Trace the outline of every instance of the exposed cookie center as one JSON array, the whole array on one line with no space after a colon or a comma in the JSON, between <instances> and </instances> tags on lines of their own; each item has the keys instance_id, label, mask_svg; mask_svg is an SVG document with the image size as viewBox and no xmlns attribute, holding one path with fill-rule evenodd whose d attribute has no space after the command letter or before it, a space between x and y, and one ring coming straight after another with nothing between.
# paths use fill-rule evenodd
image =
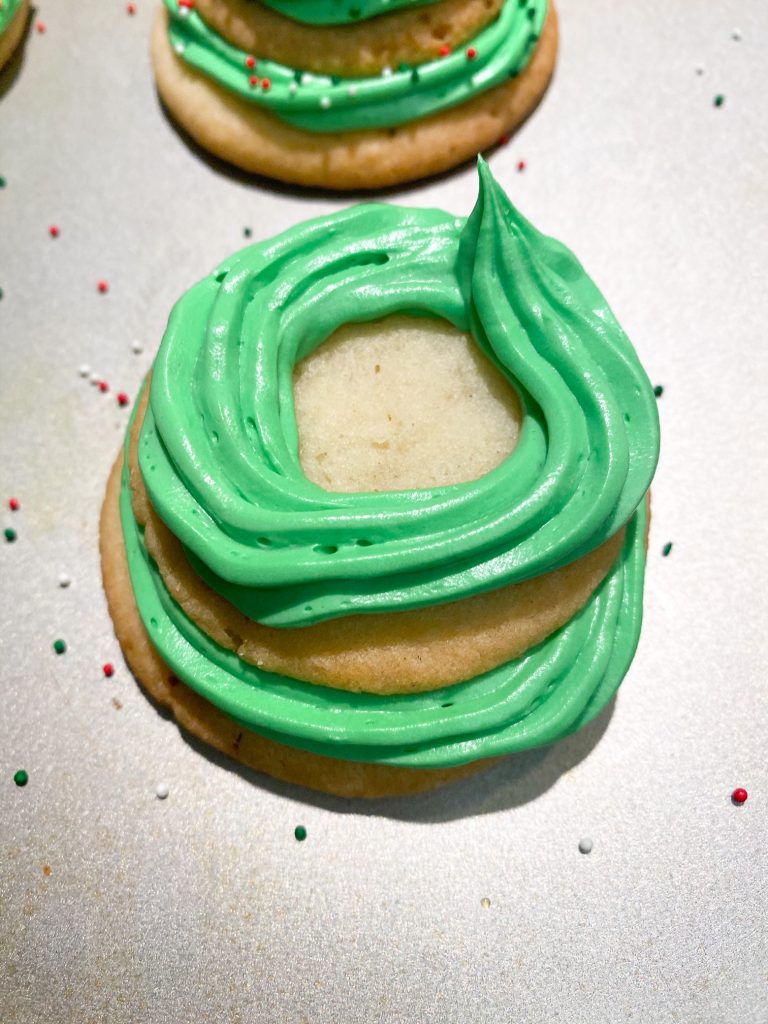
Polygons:
<instances>
[{"instance_id":1,"label":"exposed cookie center","mask_svg":"<svg viewBox=\"0 0 768 1024\"><path fill-rule=\"evenodd\" d=\"M514 390L469 337L444 320L395 316L369 324L352 324L341 328L295 368L294 395L300 442L300 461L307 477L325 489L342 492L396 490L452 484L478 478L500 464L516 447L522 415Z\"/></svg>"}]
</instances>

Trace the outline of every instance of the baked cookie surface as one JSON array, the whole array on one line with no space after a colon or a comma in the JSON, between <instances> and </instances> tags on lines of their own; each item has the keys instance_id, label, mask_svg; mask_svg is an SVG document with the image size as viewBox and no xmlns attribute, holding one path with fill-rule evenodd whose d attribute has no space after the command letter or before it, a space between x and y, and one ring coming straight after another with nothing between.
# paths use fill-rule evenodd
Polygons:
<instances>
[{"instance_id":1,"label":"baked cookie surface","mask_svg":"<svg viewBox=\"0 0 768 1024\"><path fill-rule=\"evenodd\" d=\"M0 10L0 69L10 61L22 40L28 22L30 9L28 0L5 0Z\"/></svg>"}]
</instances>

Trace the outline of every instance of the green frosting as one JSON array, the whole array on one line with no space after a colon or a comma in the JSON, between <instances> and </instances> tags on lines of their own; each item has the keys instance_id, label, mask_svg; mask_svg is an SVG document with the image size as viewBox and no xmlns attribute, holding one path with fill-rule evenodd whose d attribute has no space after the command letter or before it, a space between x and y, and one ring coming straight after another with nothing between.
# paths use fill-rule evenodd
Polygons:
<instances>
[{"instance_id":1,"label":"green frosting","mask_svg":"<svg viewBox=\"0 0 768 1024\"><path fill-rule=\"evenodd\" d=\"M211 29L193 9L179 8L177 0L164 0L170 14L169 36L172 46L185 62L230 91L300 129L313 132L333 132L393 126L419 119L462 103L518 74L528 62L546 16L547 0L532 0L524 7L516 0L507 0L497 19L482 30L467 46L443 58L380 75L344 79L306 72L258 57L252 69L246 63L249 55L233 46ZM470 61L466 51L472 45L477 55ZM260 83L266 78L270 84L266 91ZM259 83L251 85L251 77L259 78Z\"/></svg>"},{"instance_id":2,"label":"green frosting","mask_svg":"<svg viewBox=\"0 0 768 1024\"><path fill-rule=\"evenodd\" d=\"M615 692L635 653L641 622L647 492L658 454L658 424L654 394L630 344L576 259L563 245L541 235L514 209L481 160L479 201L467 223L438 211L369 204L311 221L238 253L183 297L173 311L155 366L148 407L139 440L140 469L153 504L207 580L263 622L293 626L345 613L399 609L450 600L540 573L578 557L627 523L623 549L605 580L571 621L525 655L474 679L425 694L381 697L335 690L263 672L210 641L169 596L132 512L128 470L123 471L121 514L131 577L140 615L160 653L179 677L246 728L297 747L351 760L421 767L449 766L548 743L576 729L598 714ZM443 488L369 494L333 494L310 483L300 470L291 367L341 324L398 312L446 318L472 334L520 393L524 415L518 447L502 465L477 481Z\"/></svg>"},{"instance_id":3,"label":"green frosting","mask_svg":"<svg viewBox=\"0 0 768 1024\"><path fill-rule=\"evenodd\" d=\"M368 19L405 8L421 7L436 0L261 0L265 5L294 20L311 25L334 25L347 24Z\"/></svg>"},{"instance_id":4,"label":"green frosting","mask_svg":"<svg viewBox=\"0 0 768 1024\"><path fill-rule=\"evenodd\" d=\"M658 455L658 421L654 393L635 353L598 290L566 247L539 234L513 207L481 161L479 200L467 224L440 211L370 204L306 222L269 241L243 249L187 293L174 308L154 366L150 404L139 439L140 466L154 508L183 543L198 574L251 618L276 627L294 627L352 613L401 610L454 600L553 570L588 553L628 521L648 489ZM480 479L452 486L384 493L331 493L308 481L300 466L292 387L292 367L344 323L382 318L396 312L444 318L472 336L519 392L524 415L518 445L509 458Z\"/></svg>"},{"instance_id":5,"label":"green frosting","mask_svg":"<svg viewBox=\"0 0 768 1024\"><path fill-rule=\"evenodd\" d=\"M21 5L22 0L0 0L0 34L6 31Z\"/></svg>"}]
</instances>

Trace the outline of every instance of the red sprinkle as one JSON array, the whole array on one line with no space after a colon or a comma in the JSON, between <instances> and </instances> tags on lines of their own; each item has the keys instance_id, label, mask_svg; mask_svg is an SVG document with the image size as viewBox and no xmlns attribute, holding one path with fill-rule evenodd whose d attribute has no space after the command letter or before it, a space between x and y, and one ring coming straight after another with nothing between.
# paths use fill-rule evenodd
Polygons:
<instances>
[{"instance_id":1,"label":"red sprinkle","mask_svg":"<svg viewBox=\"0 0 768 1024\"><path fill-rule=\"evenodd\" d=\"M266 92L270 90L271 86L270 78L266 77L261 80L261 86L262 90Z\"/></svg>"},{"instance_id":2,"label":"red sprinkle","mask_svg":"<svg viewBox=\"0 0 768 1024\"><path fill-rule=\"evenodd\" d=\"M438 53L442 57L448 56L451 52L450 47L446 45L442 45L439 49Z\"/></svg>"},{"instance_id":3,"label":"red sprinkle","mask_svg":"<svg viewBox=\"0 0 768 1024\"><path fill-rule=\"evenodd\" d=\"M256 61L255 57L251 55L247 56L245 63L249 69L253 69L255 67Z\"/></svg>"},{"instance_id":4,"label":"red sprinkle","mask_svg":"<svg viewBox=\"0 0 768 1024\"><path fill-rule=\"evenodd\" d=\"M517 165L517 169L519 173L525 171L526 167L526 163L524 160L520 160Z\"/></svg>"},{"instance_id":5,"label":"red sprinkle","mask_svg":"<svg viewBox=\"0 0 768 1024\"><path fill-rule=\"evenodd\" d=\"M102 294L108 293L109 287L108 282L102 279L98 281L97 286L98 291Z\"/></svg>"},{"instance_id":6,"label":"red sprinkle","mask_svg":"<svg viewBox=\"0 0 768 1024\"><path fill-rule=\"evenodd\" d=\"M195 4L195 0L178 0L178 4L179 8L192 9Z\"/></svg>"},{"instance_id":7,"label":"red sprinkle","mask_svg":"<svg viewBox=\"0 0 768 1024\"><path fill-rule=\"evenodd\" d=\"M249 81L250 85L253 87L257 86L259 82L259 80L258 76L252 75L254 76L250 76Z\"/></svg>"},{"instance_id":8,"label":"red sprinkle","mask_svg":"<svg viewBox=\"0 0 768 1024\"><path fill-rule=\"evenodd\" d=\"M500 136L498 140L499 145L507 145L510 139L510 135L506 134Z\"/></svg>"},{"instance_id":9,"label":"red sprinkle","mask_svg":"<svg viewBox=\"0 0 768 1024\"><path fill-rule=\"evenodd\" d=\"M477 50L473 47L469 47L466 52L467 60L474 60L477 55Z\"/></svg>"},{"instance_id":10,"label":"red sprinkle","mask_svg":"<svg viewBox=\"0 0 768 1024\"><path fill-rule=\"evenodd\" d=\"M20 507L20 503L18 499L14 497L9 499L8 504L11 511L17 511Z\"/></svg>"},{"instance_id":11,"label":"red sprinkle","mask_svg":"<svg viewBox=\"0 0 768 1024\"><path fill-rule=\"evenodd\" d=\"M122 407L128 405L130 400L128 394L122 391L117 394L117 398L118 404Z\"/></svg>"},{"instance_id":12,"label":"red sprinkle","mask_svg":"<svg viewBox=\"0 0 768 1024\"><path fill-rule=\"evenodd\" d=\"M111 677L114 673L114 667L112 663L105 663L102 669L105 677Z\"/></svg>"},{"instance_id":13,"label":"red sprinkle","mask_svg":"<svg viewBox=\"0 0 768 1024\"><path fill-rule=\"evenodd\" d=\"M60 233L60 228L56 225L51 225L49 228L49 233L52 238L57 238Z\"/></svg>"},{"instance_id":14,"label":"red sprinkle","mask_svg":"<svg viewBox=\"0 0 768 1024\"><path fill-rule=\"evenodd\" d=\"M738 806L742 805L748 800L748 794L747 790L739 786L738 788L734 789L731 795L731 799L734 804Z\"/></svg>"},{"instance_id":15,"label":"red sprinkle","mask_svg":"<svg viewBox=\"0 0 768 1024\"><path fill-rule=\"evenodd\" d=\"M37 33L41 34L45 33L46 27L45 23L41 21L37 21L35 26Z\"/></svg>"},{"instance_id":16,"label":"red sprinkle","mask_svg":"<svg viewBox=\"0 0 768 1024\"><path fill-rule=\"evenodd\" d=\"M136 7L134 3L128 3L126 9L128 14L132 16L136 13Z\"/></svg>"},{"instance_id":17,"label":"red sprinkle","mask_svg":"<svg viewBox=\"0 0 768 1024\"><path fill-rule=\"evenodd\" d=\"M109 384L103 380L98 383L99 390L103 393L107 392L109 388Z\"/></svg>"}]
</instances>

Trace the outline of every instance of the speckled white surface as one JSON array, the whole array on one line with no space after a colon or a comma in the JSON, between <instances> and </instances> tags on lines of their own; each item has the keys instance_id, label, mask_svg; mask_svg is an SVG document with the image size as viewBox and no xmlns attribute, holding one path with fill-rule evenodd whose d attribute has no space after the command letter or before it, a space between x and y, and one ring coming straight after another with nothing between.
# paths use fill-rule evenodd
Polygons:
<instances>
[{"instance_id":1,"label":"speckled white surface","mask_svg":"<svg viewBox=\"0 0 768 1024\"><path fill-rule=\"evenodd\" d=\"M182 738L139 691L123 664L102 597L96 543L101 492L127 418L115 391L136 392L178 294L243 242L245 225L259 238L347 201L246 182L190 150L163 116L151 86L146 41L155 3L141 0L132 19L121 0L39 1L46 34L30 33L21 65L0 83L0 313L0 525L18 529L16 544L0 543L0 1018L3 1024L337 1022L684 1022L762 1024L768 1017L766 833L768 701L764 672L767 562L765 269L768 264L768 12L763 1L561 0L562 47L557 76L543 104L516 139L492 157L493 170L529 218L573 247L603 289L664 394L660 401L664 445L655 490L644 632L637 659L613 709L584 733L433 796L369 805L320 798L243 773ZM474 171L467 169L394 195L406 203L469 212L475 193ZM105 396L77 374L84 362L111 383ZM751 792L741 809L728 800L736 784ZM23 790L11 778L22 766L31 776ZM70 645L62 657L51 650L58 635ZM299 822L309 829L304 844L292 836ZM23 502L19 512L6 510L12 493ZM588 856L577 845L587 835L595 844Z\"/></svg>"}]
</instances>

